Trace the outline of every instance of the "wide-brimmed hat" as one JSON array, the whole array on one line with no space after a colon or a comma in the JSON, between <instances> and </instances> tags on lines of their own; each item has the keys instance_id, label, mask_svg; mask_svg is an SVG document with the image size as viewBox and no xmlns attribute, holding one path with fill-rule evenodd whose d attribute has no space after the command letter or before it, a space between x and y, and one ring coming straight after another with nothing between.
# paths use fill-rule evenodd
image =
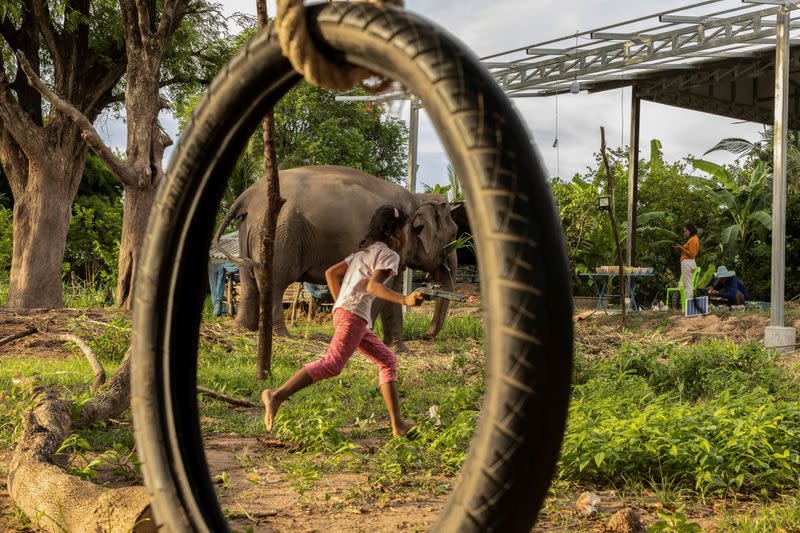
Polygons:
<instances>
[{"instance_id":1,"label":"wide-brimmed hat","mask_svg":"<svg viewBox=\"0 0 800 533\"><path fill-rule=\"evenodd\" d=\"M714 276L717 278L726 278L735 276L735 271L730 271L724 266L719 266L716 271Z\"/></svg>"}]
</instances>

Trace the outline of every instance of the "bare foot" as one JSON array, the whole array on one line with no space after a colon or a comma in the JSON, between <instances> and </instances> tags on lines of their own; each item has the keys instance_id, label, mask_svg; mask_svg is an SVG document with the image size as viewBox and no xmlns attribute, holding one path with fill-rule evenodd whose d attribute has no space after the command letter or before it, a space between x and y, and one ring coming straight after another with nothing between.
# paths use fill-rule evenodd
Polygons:
<instances>
[{"instance_id":1,"label":"bare foot","mask_svg":"<svg viewBox=\"0 0 800 533\"><path fill-rule=\"evenodd\" d=\"M415 425L414 423L410 421L405 419L401 419L393 429L393 437L405 436Z\"/></svg>"},{"instance_id":2,"label":"bare foot","mask_svg":"<svg viewBox=\"0 0 800 533\"><path fill-rule=\"evenodd\" d=\"M267 432L271 432L273 427L275 416L280 405L280 403L274 400L274 395L273 391L269 389L265 389L262 393L261 397L265 408L264 422L266 427Z\"/></svg>"}]
</instances>

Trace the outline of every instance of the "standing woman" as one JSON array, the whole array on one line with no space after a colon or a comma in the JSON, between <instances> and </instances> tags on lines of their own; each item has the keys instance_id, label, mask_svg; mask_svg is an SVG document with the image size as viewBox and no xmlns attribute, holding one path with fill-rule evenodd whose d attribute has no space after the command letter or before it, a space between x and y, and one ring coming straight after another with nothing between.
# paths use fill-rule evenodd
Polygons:
<instances>
[{"instance_id":1,"label":"standing woman","mask_svg":"<svg viewBox=\"0 0 800 533\"><path fill-rule=\"evenodd\" d=\"M697 230L695 225L691 223L687 223L683 228L684 237L689 239L684 245L674 243L673 248L680 251L681 280L684 290L686 299L693 298L692 276L697 265L696 260L700 247L700 241L697 235Z\"/></svg>"}]
</instances>

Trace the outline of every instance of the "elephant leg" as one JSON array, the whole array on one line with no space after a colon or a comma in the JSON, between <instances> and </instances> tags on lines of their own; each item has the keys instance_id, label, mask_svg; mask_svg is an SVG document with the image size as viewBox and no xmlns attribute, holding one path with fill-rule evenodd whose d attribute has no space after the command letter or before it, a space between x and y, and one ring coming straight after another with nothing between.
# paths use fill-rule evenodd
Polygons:
<instances>
[{"instance_id":1,"label":"elephant leg","mask_svg":"<svg viewBox=\"0 0 800 533\"><path fill-rule=\"evenodd\" d=\"M283 307L283 294L288 284L276 283L276 280L273 280L272 304L273 318L273 331L274 335L282 337L291 337L285 322L285 315Z\"/></svg>"},{"instance_id":2,"label":"elephant leg","mask_svg":"<svg viewBox=\"0 0 800 533\"><path fill-rule=\"evenodd\" d=\"M428 330L423 336L423 340L433 340L438 334L442 328L449 309L449 300L442 298L438 298L436 304L433 318ZM436 274L435 278L436 282L443 285L446 291L454 291L454 283L457 267L456 252L452 252L447 258L447 266L442 265Z\"/></svg>"},{"instance_id":3,"label":"elephant leg","mask_svg":"<svg viewBox=\"0 0 800 533\"><path fill-rule=\"evenodd\" d=\"M252 331L258 330L259 302L259 291L252 270L244 267L240 269L240 299L235 322L237 327Z\"/></svg>"},{"instance_id":4,"label":"elephant leg","mask_svg":"<svg viewBox=\"0 0 800 533\"><path fill-rule=\"evenodd\" d=\"M403 324L403 315L402 306L381 300L379 311L382 320L384 343L396 352L407 352L408 350L404 343L402 338ZM402 292L402 280L400 276L397 276L390 287L397 292ZM377 299L373 305L378 303Z\"/></svg>"}]
</instances>

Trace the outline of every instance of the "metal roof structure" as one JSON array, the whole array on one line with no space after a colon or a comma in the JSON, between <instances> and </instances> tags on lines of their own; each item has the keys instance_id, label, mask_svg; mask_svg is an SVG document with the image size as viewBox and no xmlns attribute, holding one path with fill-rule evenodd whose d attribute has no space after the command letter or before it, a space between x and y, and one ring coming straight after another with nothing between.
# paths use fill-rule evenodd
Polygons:
<instances>
[{"instance_id":1,"label":"metal roof structure","mask_svg":"<svg viewBox=\"0 0 800 533\"><path fill-rule=\"evenodd\" d=\"M689 5L603 27L537 43L484 57L483 62L510 97L535 97L582 91L594 92L635 85L640 99L766 124L774 122L774 73L777 18L784 8L792 11L800 8L796 3L779 0L707 0ZM790 62L789 128L800 128L800 99L796 90L800 85L800 21L791 23L789 30Z\"/></svg>"},{"instance_id":2,"label":"metal roof structure","mask_svg":"<svg viewBox=\"0 0 800 533\"><path fill-rule=\"evenodd\" d=\"M640 102L645 100L774 126L771 280L771 323L765 330L765 345L776 347L793 344L797 335L794 328L784 326L785 250L787 128L800 129L800 24L792 21L792 12L800 8L800 0L707 0L592 30L533 44L484 57L482 61L510 97L537 97L585 91L594 92L632 86L628 192L627 263L633 265L636 259L636 217L637 211Z\"/></svg>"},{"instance_id":3,"label":"metal roof structure","mask_svg":"<svg viewBox=\"0 0 800 533\"><path fill-rule=\"evenodd\" d=\"M222 235L219 240L219 248L212 246L209 252L209 257L218 260L228 261L228 258L222 250L223 249L228 252L231 256L238 258L240 253L239 242L239 233L237 229L236 231Z\"/></svg>"}]
</instances>

